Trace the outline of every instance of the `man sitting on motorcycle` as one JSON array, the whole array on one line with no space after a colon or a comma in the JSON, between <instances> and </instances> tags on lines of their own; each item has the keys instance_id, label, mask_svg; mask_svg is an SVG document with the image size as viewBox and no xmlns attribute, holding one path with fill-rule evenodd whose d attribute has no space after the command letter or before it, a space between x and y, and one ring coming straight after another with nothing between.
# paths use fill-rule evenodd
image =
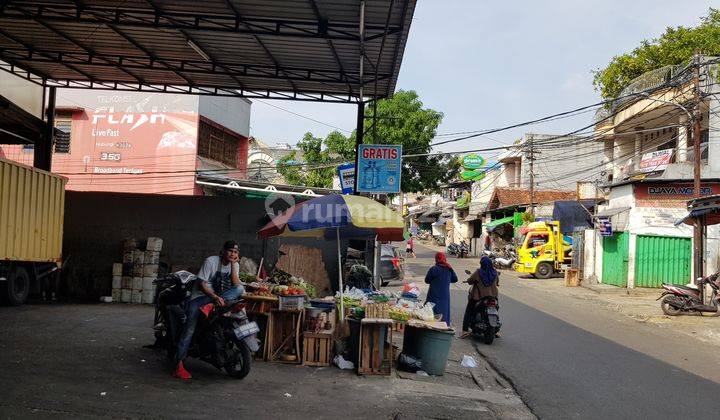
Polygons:
<instances>
[{"instance_id":1,"label":"man sitting on motorcycle","mask_svg":"<svg viewBox=\"0 0 720 420\"><path fill-rule=\"evenodd\" d=\"M477 303L484 297L493 297L497 299L498 295L499 275L493 266L492 261L487 255L483 255L480 260L480 266L471 276L467 281L471 286L468 297L468 302L464 313L461 338L468 338L471 334L469 331L470 325L475 318Z\"/></svg>"},{"instance_id":2,"label":"man sitting on motorcycle","mask_svg":"<svg viewBox=\"0 0 720 420\"><path fill-rule=\"evenodd\" d=\"M187 355L194 333L201 307L213 302L219 306L224 306L226 300L234 300L242 296L244 289L240 283L239 274L239 247L235 241L229 240L224 243L221 255L211 256L206 259L197 275L192 294L185 303L185 323L178 343L176 356L177 364L172 376L183 379L190 379L191 375L184 367L183 361Z\"/></svg>"}]
</instances>

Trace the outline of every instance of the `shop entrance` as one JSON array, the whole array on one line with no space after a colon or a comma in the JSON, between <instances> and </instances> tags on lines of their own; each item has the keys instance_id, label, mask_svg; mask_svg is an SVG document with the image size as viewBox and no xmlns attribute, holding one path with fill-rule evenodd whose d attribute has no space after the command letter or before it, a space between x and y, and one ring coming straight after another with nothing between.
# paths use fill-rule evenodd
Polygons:
<instances>
[{"instance_id":1,"label":"shop entrance","mask_svg":"<svg viewBox=\"0 0 720 420\"><path fill-rule=\"evenodd\" d=\"M603 237L603 253L602 276L602 283L623 287L627 287L628 261L628 249L629 235L626 231L613 234L613 236Z\"/></svg>"},{"instance_id":2,"label":"shop entrance","mask_svg":"<svg viewBox=\"0 0 720 420\"><path fill-rule=\"evenodd\" d=\"M657 288L661 287L663 282L674 284L687 284L691 279L691 238L651 236L638 235L636 245L635 287L652 287Z\"/></svg>"}]
</instances>

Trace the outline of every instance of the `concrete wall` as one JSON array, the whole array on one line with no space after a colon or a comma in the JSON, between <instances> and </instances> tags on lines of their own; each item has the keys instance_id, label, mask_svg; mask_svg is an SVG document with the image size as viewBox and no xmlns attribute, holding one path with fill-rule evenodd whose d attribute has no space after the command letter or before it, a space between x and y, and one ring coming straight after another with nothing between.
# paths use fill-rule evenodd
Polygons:
<instances>
[{"instance_id":1,"label":"concrete wall","mask_svg":"<svg viewBox=\"0 0 720 420\"><path fill-rule=\"evenodd\" d=\"M249 137L249 131L251 108L251 103L248 99L231 97L213 96L199 96L199 114L206 117L219 124L245 137Z\"/></svg>"},{"instance_id":2,"label":"concrete wall","mask_svg":"<svg viewBox=\"0 0 720 420\"><path fill-rule=\"evenodd\" d=\"M92 298L110 293L111 283L112 263L122 261L121 242L126 238L136 238L140 243L150 236L160 237L164 240L161 261L169 266L199 267L206 257L218 253L225 240L234 239L240 243L241 256L253 258L257 263L263 255L263 241L256 238L257 230L267 222L264 200L236 197L170 196L67 191L66 200L63 255L68 264L64 274L61 291L73 296ZM268 239L265 254L267 263L274 264L280 242L321 247L328 276L335 285L337 280L337 250L335 241L308 239ZM345 251L347 243L340 248Z\"/></svg>"},{"instance_id":3,"label":"concrete wall","mask_svg":"<svg viewBox=\"0 0 720 420\"><path fill-rule=\"evenodd\" d=\"M0 71L0 94L27 112L39 118L42 118L43 104L43 87L4 71Z\"/></svg>"}]
</instances>

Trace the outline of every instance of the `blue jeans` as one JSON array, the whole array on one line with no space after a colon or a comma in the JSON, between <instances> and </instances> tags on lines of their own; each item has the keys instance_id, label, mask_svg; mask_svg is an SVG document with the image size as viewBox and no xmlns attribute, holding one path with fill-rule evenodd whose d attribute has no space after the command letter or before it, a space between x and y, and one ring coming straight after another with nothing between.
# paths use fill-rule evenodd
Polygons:
<instances>
[{"instance_id":1,"label":"blue jeans","mask_svg":"<svg viewBox=\"0 0 720 420\"><path fill-rule=\"evenodd\" d=\"M193 299L189 299L185 304L185 322L182 333L178 342L177 353L176 358L178 362L183 361L186 357L193 337L201 307L213 302L209 296L201 296ZM239 285L223 292L220 296L225 300L235 300L242 296L244 292L244 288Z\"/></svg>"}]
</instances>

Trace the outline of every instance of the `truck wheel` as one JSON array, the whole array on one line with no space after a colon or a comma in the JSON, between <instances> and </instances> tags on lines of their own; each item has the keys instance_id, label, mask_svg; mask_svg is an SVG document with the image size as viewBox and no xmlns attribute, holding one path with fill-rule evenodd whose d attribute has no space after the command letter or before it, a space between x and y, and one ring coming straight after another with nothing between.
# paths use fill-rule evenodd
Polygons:
<instances>
[{"instance_id":1,"label":"truck wheel","mask_svg":"<svg viewBox=\"0 0 720 420\"><path fill-rule=\"evenodd\" d=\"M10 274L7 282L6 283L6 288L3 298L11 305L17 306L23 304L27 300L30 290L30 278L24 267L15 267L13 271Z\"/></svg>"},{"instance_id":2,"label":"truck wheel","mask_svg":"<svg viewBox=\"0 0 720 420\"><path fill-rule=\"evenodd\" d=\"M542 263L538 263L534 276L539 279L546 279L550 278L553 273L553 268L549 263L545 262L540 262Z\"/></svg>"}]
</instances>

